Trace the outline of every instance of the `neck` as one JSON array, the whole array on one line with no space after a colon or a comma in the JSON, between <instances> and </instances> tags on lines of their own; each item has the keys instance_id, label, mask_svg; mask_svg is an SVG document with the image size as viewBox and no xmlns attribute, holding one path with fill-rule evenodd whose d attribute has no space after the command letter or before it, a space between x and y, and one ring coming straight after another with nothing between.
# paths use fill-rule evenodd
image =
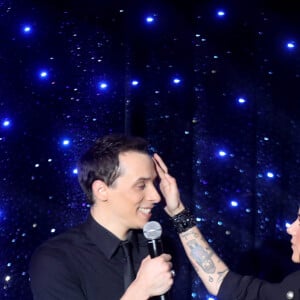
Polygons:
<instances>
[{"instance_id":1,"label":"neck","mask_svg":"<svg viewBox=\"0 0 300 300\"><path fill-rule=\"evenodd\" d=\"M124 230L121 226L121 224L112 218L110 216L109 212L107 212L103 209L98 207L94 204L91 208L90 212L95 221L99 224L105 228L121 240L126 240L127 238L128 230Z\"/></svg>"}]
</instances>

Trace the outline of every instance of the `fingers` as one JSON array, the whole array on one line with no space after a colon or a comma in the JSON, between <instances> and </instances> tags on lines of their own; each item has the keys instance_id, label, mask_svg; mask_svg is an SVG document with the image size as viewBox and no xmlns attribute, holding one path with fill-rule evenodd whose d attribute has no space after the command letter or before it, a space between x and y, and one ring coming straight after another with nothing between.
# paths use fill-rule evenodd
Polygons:
<instances>
[{"instance_id":1,"label":"fingers","mask_svg":"<svg viewBox=\"0 0 300 300\"><path fill-rule=\"evenodd\" d=\"M156 153L154 153L153 158L155 163L158 168L159 169L165 174L169 173L168 172L168 169L166 165L160 156ZM159 173L159 170L158 171Z\"/></svg>"},{"instance_id":2,"label":"fingers","mask_svg":"<svg viewBox=\"0 0 300 300\"><path fill-rule=\"evenodd\" d=\"M171 271L173 266L171 260L171 255L165 253L153 258L148 257L144 258L138 272L134 285L139 287L138 291L139 290L143 290L149 298L150 297L165 294L171 287L174 281L173 272Z\"/></svg>"},{"instance_id":3,"label":"fingers","mask_svg":"<svg viewBox=\"0 0 300 300\"><path fill-rule=\"evenodd\" d=\"M167 262L170 261L171 261L172 258L170 254L169 254L164 253L160 255L163 259L163 260Z\"/></svg>"}]
</instances>

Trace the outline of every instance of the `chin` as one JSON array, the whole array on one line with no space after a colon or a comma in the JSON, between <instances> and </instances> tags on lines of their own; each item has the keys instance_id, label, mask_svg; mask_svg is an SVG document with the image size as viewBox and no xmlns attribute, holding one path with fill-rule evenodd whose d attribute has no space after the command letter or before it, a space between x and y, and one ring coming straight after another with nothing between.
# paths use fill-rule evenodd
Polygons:
<instances>
[{"instance_id":1,"label":"chin","mask_svg":"<svg viewBox=\"0 0 300 300\"><path fill-rule=\"evenodd\" d=\"M295 263L300 263L300 255L296 255L294 256L293 254L292 259L292 261Z\"/></svg>"}]
</instances>

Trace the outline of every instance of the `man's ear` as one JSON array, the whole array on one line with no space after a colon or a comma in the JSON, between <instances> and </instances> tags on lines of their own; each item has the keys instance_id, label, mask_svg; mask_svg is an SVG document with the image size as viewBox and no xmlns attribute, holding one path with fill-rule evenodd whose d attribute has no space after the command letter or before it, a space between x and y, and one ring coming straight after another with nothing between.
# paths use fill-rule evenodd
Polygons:
<instances>
[{"instance_id":1,"label":"man's ear","mask_svg":"<svg viewBox=\"0 0 300 300\"><path fill-rule=\"evenodd\" d=\"M95 199L96 200L105 201L109 200L107 198L107 194L108 186L101 180L95 180L92 185L92 189L93 195Z\"/></svg>"}]
</instances>

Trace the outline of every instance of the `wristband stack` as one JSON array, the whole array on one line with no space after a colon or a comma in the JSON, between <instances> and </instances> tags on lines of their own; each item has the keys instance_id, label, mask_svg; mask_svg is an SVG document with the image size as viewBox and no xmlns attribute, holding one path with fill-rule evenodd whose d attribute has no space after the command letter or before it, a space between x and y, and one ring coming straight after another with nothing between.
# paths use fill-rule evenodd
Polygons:
<instances>
[{"instance_id":1,"label":"wristband stack","mask_svg":"<svg viewBox=\"0 0 300 300\"><path fill-rule=\"evenodd\" d=\"M178 234L182 233L193 227L197 225L196 219L193 215L188 209L184 209L183 211L175 215L171 218L173 223L173 225Z\"/></svg>"}]
</instances>

